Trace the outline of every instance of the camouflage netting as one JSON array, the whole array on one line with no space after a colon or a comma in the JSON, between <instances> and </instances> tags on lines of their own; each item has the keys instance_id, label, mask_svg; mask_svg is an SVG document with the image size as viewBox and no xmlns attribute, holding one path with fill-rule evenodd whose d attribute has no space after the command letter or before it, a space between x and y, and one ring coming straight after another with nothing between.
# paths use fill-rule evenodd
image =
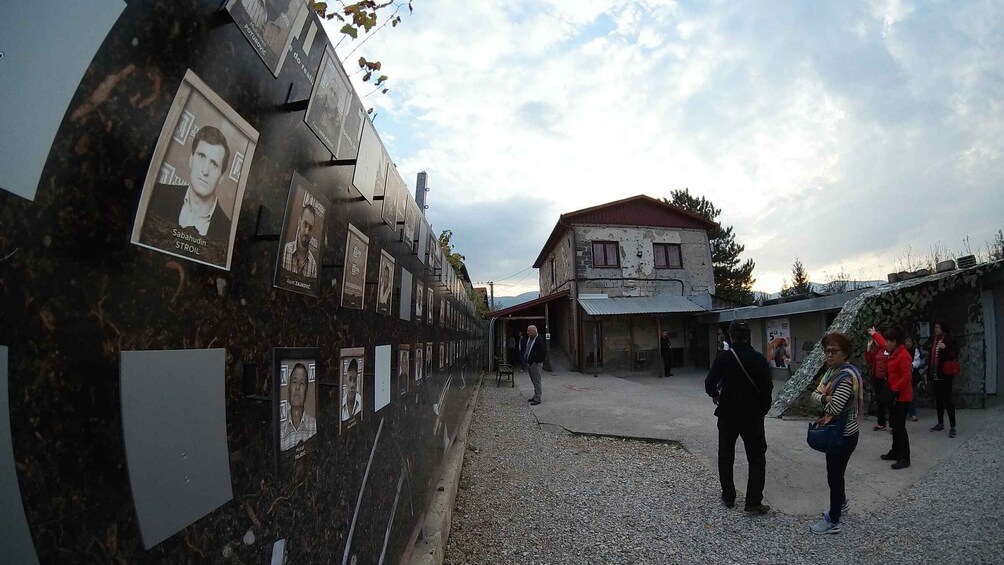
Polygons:
<instances>
[{"instance_id":1,"label":"camouflage netting","mask_svg":"<svg viewBox=\"0 0 1004 565\"><path fill-rule=\"evenodd\" d=\"M935 274L881 286L870 289L850 300L845 304L826 332L843 332L853 340L854 352L850 362L864 368L863 354L869 338L865 332L868 326L883 327L921 318L935 299L950 291L970 289L975 291L975 308L969 308L964 328L958 328L953 334L957 338L961 335L978 336L978 339L965 339L958 343L962 373L956 378L965 384L978 378L981 393L985 361L983 357L983 317L979 302L980 281L983 276L1004 267L1004 260L965 269ZM808 404L809 393L816 385L824 367L824 353L818 342L778 395L768 415L777 418L785 414L805 414L819 411Z\"/></svg>"}]
</instances>

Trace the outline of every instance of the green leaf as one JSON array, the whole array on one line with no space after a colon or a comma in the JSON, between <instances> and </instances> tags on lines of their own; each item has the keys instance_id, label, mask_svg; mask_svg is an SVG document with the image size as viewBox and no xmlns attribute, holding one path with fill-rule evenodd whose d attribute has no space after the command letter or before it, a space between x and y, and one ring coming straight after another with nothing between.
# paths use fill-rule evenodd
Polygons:
<instances>
[{"instance_id":1,"label":"green leaf","mask_svg":"<svg viewBox=\"0 0 1004 565\"><path fill-rule=\"evenodd\" d=\"M367 62L364 57L361 56L358 61L358 64L360 68L361 69L367 65Z\"/></svg>"},{"instance_id":2,"label":"green leaf","mask_svg":"<svg viewBox=\"0 0 1004 565\"><path fill-rule=\"evenodd\" d=\"M356 39L358 36L357 30L353 26L349 24L345 24L340 31L344 34Z\"/></svg>"}]
</instances>

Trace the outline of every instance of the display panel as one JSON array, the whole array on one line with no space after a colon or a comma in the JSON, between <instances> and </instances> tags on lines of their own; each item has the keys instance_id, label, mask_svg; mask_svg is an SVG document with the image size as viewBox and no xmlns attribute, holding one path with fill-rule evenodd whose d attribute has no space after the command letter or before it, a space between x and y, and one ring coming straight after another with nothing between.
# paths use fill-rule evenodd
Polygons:
<instances>
[{"instance_id":1,"label":"display panel","mask_svg":"<svg viewBox=\"0 0 1004 565\"><path fill-rule=\"evenodd\" d=\"M329 47L325 50L304 117L304 122L336 159L355 159L358 153L359 141L363 125L367 120L348 78L333 50Z\"/></svg>"},{"instance_id":2,"label":"display panel","mask_svg":"<svg viewBox=\"0 0 1004 565\"><path fill-rule=\"evenodd\" d=\"M395 260L393 256L385 250L381 250L378 279L377 294L377 312L386 315L390 315L391 311L395 269Z\"/></svg>"},{"instance_id":3,"label":"display panel","mask_svg":"<svg viewBox=\"0 0 1004 565\"><path fill-rule=\"evenodd\" d=\"M317 191L315 187L295 171L289 189L273 285L283 289L318 297L320 288L320 279L319 258L323 256L323 247L327 213L331 206L329 201Z\"/></svg>"},{"instance_id":4,"label":"display panel","mask_svg":"<svg viewBox=\"0 0 1004 565\"><path fill-rule=\"evenodd\" d=\"M340 417L340 430L344 432L361 422L363 418L365 348L343 348L340 352L340 401L339 405Z\"/></svg>"},{"instance_id":5,"label":"display panel","mask_svg":"<svg viewBox=\"0 0 1004 565\"><path fill-rule=\"evenodd\" d=\"M278 77L292 40L293 35L302 25L307 16L308 7L304 0L228 0L226 8L252 48L272 73L274 77Z\"/></svg>"},{"instance_id":6,"label":"display panel","mask_svg":"<svg viewBox=\"0 0 1004 565\"><path fill-rule=\"evenodd\" d=\"M364 296L369 238L351 224L349 224L346 238L345 259L342 285L341 306L347 308L364 309Z\"/></svg>"},{"instance_id":7,"label":"display panel","mask_svg":"<svg viewBox=\"0 0 1004 565\"><path fill-rule=\"evenodd\" d=\"M259 133L253 128L189 69L181 83L160 134L144 183L131 238L133 244L229 271L236 230L248 174Z\"/></svg>"}]
</instances>

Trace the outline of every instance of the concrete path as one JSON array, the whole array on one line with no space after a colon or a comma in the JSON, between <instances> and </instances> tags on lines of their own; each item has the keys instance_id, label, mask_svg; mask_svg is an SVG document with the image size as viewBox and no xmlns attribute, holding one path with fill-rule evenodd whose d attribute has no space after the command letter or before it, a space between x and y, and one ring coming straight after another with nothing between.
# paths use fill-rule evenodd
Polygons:
<instances>
[{"instance_id":1,"label":"concrete path","mask_svg":"<svg viewBox=\"0 0 1004 565\"><path fill-rule=\"evenodd\" d=\"M572 372L542 372L543 403L531 408L539 423L561 426L571 432L678 441L712 468L717 470L717 431L713 404L704 392L703 381L706 372L680 369L673 377L663 378L647 375L616 376L607 374L596 376ZM855 508L865 511L876 510L913 484L994 419L1004 418L1004 409L998 406L987 410L963 410L958 413L958 438L949 439L946 431L936 433L929 430L936 420L933 409L920 409L918 422L907 421L912 453L912 467L894 472L879 456L891 447L891 433L872 431L874 417L864 419L859 443L847 470L848 484L855 485L849 495ZM815 514L828 505L824 455L808 447L805 441L808 419L766 419L766 434L768 446L765 498L774 509L789 514ZM741 500L746 490L746 459L740 439L737 443L735 480ZM527 372L516 372L516 385L526 399L534 396ZM775 395L783 384L775 381Z\"/></svg>"}]
</instances>

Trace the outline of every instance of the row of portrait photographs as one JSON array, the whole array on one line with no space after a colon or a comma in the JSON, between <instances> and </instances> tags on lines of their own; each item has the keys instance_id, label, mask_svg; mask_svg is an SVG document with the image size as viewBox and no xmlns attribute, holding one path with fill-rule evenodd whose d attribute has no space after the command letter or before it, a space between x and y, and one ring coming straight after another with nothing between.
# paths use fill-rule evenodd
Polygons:
<instances>
[{"instance_id":1,"label":"row of portrait photographs","mask_svg":"<svg viewBox=\"0 0 1004 565\"><path fill-rule=\"evenodd\" d=\"M404 344L399 344L398 363L398 386L400 395L406 394L411 390L417 390L418 386L422 384L426 376L432 373L433 342L428 343Z\"/></svg>"}]
</instances>

